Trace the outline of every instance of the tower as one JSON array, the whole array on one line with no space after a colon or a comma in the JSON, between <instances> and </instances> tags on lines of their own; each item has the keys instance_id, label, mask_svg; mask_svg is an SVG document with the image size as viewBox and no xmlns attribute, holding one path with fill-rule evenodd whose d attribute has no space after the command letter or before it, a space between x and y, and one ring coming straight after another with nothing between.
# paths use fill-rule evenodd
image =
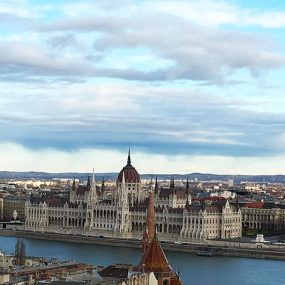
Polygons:
<instances>
[{"instance_id":1,"label":"tower","mask_svg":"<svg viewBox=\"0 0 285 285\"><path fill-rule=\"evenodd\" d=\"M122 181L120 187L119 198L121 203L117 204L117 216L115 228L115 231L118 231L125 236L129 233L130 229L130 222L129 209L129 205L127 193L125 177L124 172L122 176Z\"/></svg>"},{"instance_id":2,"label":"tower","mask_svg":"<svg viewBox=\"0 0 285 285\"><path fill-rule=\"evenodd\" d=\"M146 224L146 228L143 235L143 246L142 244L143 252L144 255L148 248L150 243L152 240L155 234L155 219L154 200L154 193L151 191L149 195L148 206L147 211Z\"/></svg>"},{"instance_id":3,"label":"tower","mask_svg":"<svg viewBox=\"0 0 285 285\"><path fill-rule=\"evenodd\" d=\"M158 280L158 285L183 285L177 273L173 272L171 267L159 242L155 229L155 214L154 203L153 192L150 192L148 203L146 223L146 230L144 234L143 242L143 246L144 252L140 262L137 268L142 272L153 272Z\"/></svg>"},{"instance_id":4,"label":"tower","mask_svg":"<svg viewBox=\"0 0 285 285\"><path fill-rule=\"evenodd\" d=\"M170 189L169 202L169 206L172 208L176 208L177 206L177 195L174 182L174 177L172 177L170 181Z\"/></svg>"},{"instance_id":5,"label":"tower","mask_svg":"<svg viewBox=\"0 0 285 285\"><path fill-rule=\"evenodd\" d=\"M89 175L88 177L88 181L90 186L89 187L90 190L89 195L89 200L90 204L93 204L97 202L98 198L96 186L96 182L95 177L94 169L93 167L92 179L90 184Z\"/></svg>"},{"instance_id":6,"label":"tower","mask_svg":"<svg viewBox=\"0 0 285 285\"><path fill-rule=\"evenodd\" d=\"M186 186L185 194L186 196L186 202L185 206L187 207L192 204L191 196L190 191L189 182L187 177Z\"/></svg>"},{"instance_id":7,"label":"tower","mask_svg":"<svg viewBox=\"0 0 285 285\"><path fill-rule=\"evenodd\" d=\"M128 203L133 206L136 202L138 198L139 203L140 202L144 199L143 194L141 190L141 183L140 176L136 169L132 166L131 161L131 157L130 150L129 148L127 160L127 165L122 169L118 175L117 182L117 189L119 192L122 187L122 178L124 173L128 202Z\"/></svg>"},{"instance_id":8,"label":"tower","mask_svg":"<svg viewBox=\"0 0 285 285\"><path fill-rule=\"evenodd\" d=\"M175 190L174 177L172 177L170 181L170 188L173 192L173 194Z\"/></svg>"}]
</instances>

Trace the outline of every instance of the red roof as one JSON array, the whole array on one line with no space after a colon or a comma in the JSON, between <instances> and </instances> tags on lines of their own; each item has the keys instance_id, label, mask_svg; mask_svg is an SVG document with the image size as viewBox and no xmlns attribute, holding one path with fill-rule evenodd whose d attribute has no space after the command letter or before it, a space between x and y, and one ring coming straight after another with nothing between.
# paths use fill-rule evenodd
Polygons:
<instances>
[{"instance_id":1,"label":"red roof","mask_svg":"<svg viewBox=\"0 0 285 285\"><path fill-rule=\"evenodd\" d=\"M128 183L139 183L140 181L140 176L137 171L131 164L130 149L129 150L127 162L127 164L120 172L117 179L117 182L120 183L122 182L123 174L124 172L125 182Z\"/></svg>"},{"instance_id":2,"label":"red roof","mask_svg":"<svg viewBox=\"0 0 285 285\"><path fill-rule=\"evenodd\" d=\"M127 164L120 172L118 176L117 182L121 183L122 182L123 172L125 177L125 182L128 183L136 183L140 182L140 176L137 171L131 164Z\"/></svg>"},{"instance_id":3,"label":"red roof","mask_svg":"<svg viewBox=\"0 0 285 285\"><path fill-rule=\"evenodd\" d=\"M251 208L256 208L260 209L263 208L264 204L264 202L249 202L251 203L246 203L244 207Z\"/></svg>"},{"instance_id":4,"label":"red roof","mask_svg":"<svg viewBox=\"0 0 285 285\"><path fill-rule=\"evenodd\" d=\"M150 244L139 265L139 267L143 270L141 271L158 273L167 272L172 272L172 270L170 266L162 248L156 236L157 235L155 235Z\"/></svg>"},{"instance_id":5,"label":"red roof","mask_svg":"<svg viewBox=\"0 0 285 285\"><path fill-rule=\"evenodd\" d=\"M171 282L170 285L183 285L183 284L180 279L178 275L176 274L171 278Z\"/></svg>"}]
</instances>

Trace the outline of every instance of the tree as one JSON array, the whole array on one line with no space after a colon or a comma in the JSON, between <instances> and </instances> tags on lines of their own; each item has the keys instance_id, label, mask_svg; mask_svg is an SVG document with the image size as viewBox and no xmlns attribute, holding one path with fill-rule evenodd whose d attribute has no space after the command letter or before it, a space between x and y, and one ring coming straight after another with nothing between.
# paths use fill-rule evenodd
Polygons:
<instances>
[{"instance_id":1,"label":"tree","mask_svg":"<svg viewBox=\"0 0 285 285\"><path fill-rule=\"evenodd\" d=\"M18 239L16 244L15 247L15 257L16 265L23 266L25 265L26 252L25 248L25 244L23 240L22 239Z\"/></svg>"}]
</instances>

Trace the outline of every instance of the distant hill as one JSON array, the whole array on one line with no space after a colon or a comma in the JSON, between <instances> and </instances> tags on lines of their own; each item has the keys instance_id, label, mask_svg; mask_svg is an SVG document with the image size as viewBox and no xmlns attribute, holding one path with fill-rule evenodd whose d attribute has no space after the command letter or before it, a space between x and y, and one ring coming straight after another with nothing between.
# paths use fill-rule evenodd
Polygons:
<instances>
[{"instance_id":1,"label":"distant hill","mask_svg":"<svg viewBox=\"0 0 285 285\"><path fill-rule=\"evenodd\" d=\"M196 179L199 181L206 181L223 180L234 179L235 183L239 183L242 181L254 182L263 183L285 183L285 175L221 175L215 174L193 173L188 174L142 174L141 177L143 179L150 179L151 177L155 178L156 175L159 180L168 179L172 177L176 179L187 179L192 180ZM66 178L71 179L74 177L81 180L85 180L90 173L56 173L36 172L32 171L26 172L20 172L0 171L0 179L45 179ZM105 180L116 180L118 173L110 172L112 173L96 173L96 179L101 180L105 177Z\"/></svg>"}]
</instances>

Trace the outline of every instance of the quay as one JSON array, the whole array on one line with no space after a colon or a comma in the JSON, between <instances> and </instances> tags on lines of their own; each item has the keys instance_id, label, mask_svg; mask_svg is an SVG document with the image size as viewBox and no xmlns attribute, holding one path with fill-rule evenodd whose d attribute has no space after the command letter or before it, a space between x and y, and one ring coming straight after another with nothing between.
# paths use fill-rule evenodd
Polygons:
<instances>
[{"instance_id":1,"label":"quay","mask_svg":"<svg viewBox=\"0 0 285 285\"><path fill-rule=\"evenodd\" d=\"M169 242L163 242L161 243L164 250L168 251L181 252L192 254L200 253L203 251L212 253L211 256L220 256L239 257L265 259L280 260L285 260L285 245L265 245L265 247L253 248L257 245L253 243L232 242L228 240L226 241L211 241L212 244L180 244ZM75 235L46 232L36 232L21 230L0 229L0 236L45 240L60 241L85 244L94 244L114 247L137 248L141 247L141 240L127 239L111 238L100 236ZM205 254L205 256L210 256L210 255Z\"/></svg>"}]
</instances>

